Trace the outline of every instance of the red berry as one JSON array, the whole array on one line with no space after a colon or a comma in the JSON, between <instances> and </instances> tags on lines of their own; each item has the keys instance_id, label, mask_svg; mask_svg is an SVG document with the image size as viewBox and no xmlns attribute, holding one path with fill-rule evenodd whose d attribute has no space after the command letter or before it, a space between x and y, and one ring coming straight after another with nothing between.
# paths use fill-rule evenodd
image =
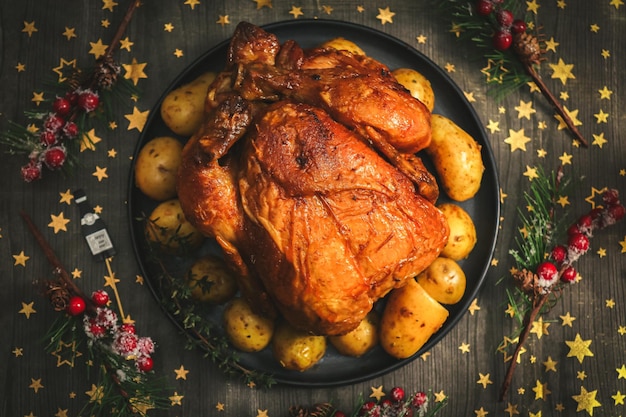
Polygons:
<instances>
[{"instance_id":1,"label":"red berry","mask_svg":"<svg viewBox=\"0 0 626 417\"><path fill-rule=\"evenodd\" d=\"M593 232L594 227L595 227L593 219L590 213L585 215L581 216L578 220L576 224L578 231L586 235L587 236L591 236Z\"/></svg>"},{"instance_id":2,"label":"red berry","mask_svg":"<svg viewBox=\"0 0 626 417\"><path fill-rule=\"evenodd\" d=\"M91 323L89 329L91 333L95 338L99 338L103 337L106 331L105 327L95 323Z\"/></svg>"},{"instance_id":3,"label":"red berry","mask_svg":"<svg viewBox=\"0 0 626 417\"><path fill-rule=\"evenodd\" d=\"M526 24L523 20L519 19L515 19L517 20L514 20L511 26L512 31L516 34L520 34L526 32L527 28Z\"/></svg>"},{"instance_id":4,"label":"red berry","mask_svg":"<svg viewBox=\"0 0 626 417\"><path fill-rule=\"evenodd\" d=\"M126 356L135 355L137 352L137 346L138 338L135 334L122 332L118 334L118 335L114 342L113 347L115 351L121 355Z\"/></svg>"},{"instance_id":5,"label":"red berry","mask_svg":"<svg viewBox=\"0 0 626 417\"><path fill-rule=\"evenodd\" d=\"M514 17L511 11L507 10L499 10L496 15L496 19L499 24L504 28L510 28L514 20Z\"/></svg>"},{"instance_id":6,"label":"red berry","mask_svg":"<svg viewBox=\"0 0 626 417\"><path fill-rule=\"evenodd\" d=\"M69 314L75 316L81 314L85 311L86 307L85 301L80 297L78 296L72 296L69 301L66 309Z\"/></svg>"},{"instance_id":7,"label":"red berry","mask_svg":"<svg viewBox=\"0 0 626 417\"><path fill-rule=\"evenodd\" d=\"M66 154L65 149L61 146L57 146L49 148L45 152L44 157L44 161L47 167L51 169L58 169L62 167L66 159Z\"/></svg>"},{"instance_id":8,"label":"red berry","mask_svg":"<svg viewBox=\"0 0 626 417\"><path fill-rule=\"evenodd\" d=\"M554 247L552 251L550 256L552 260L558 264L562 264L565 260L567 255L567 251L565 247L563 245L559 245L555 247Z\"/></svg>"},{"instance_id":9,"label":"red berry","mask_svg":"<svg viewBox=\"0 0 626 417\"><path fill-rule=\"evenodd\" d=\"M109 296L107 292L103 290L97 290L92 293L92 300L96 306L101 307L106 306L109 301Z\"/></svg>"},{"instance_id":10,"label":"red berry","mask_svg":"<svg viewBox=\"0 0 626 417\"><path fill-rule=\"evenodd\" d=\"M54 131L50 130L44 130L44 131L40 133L40 141L42 145L47 146L53 145L53 144L57 142L57 136Z\"/></svg>"},{"instance_id":11,"label":"red berry","mask_svg":"<svg viewBox=\"0 0 626 417\"><path fill-rule=\"evenodd\" d=\"M387 408L391 408L393 403L392 402L390 399L386 398L380 402L380 406L384 409Z\"/></svg>"},{"instance_id":12,"label":"red berry","mask_svg":"<svg viewBox=\"0 0 626 417\"><path fill-rule=\"evenodd\" d=\"M390 392L390 398L394 401L399 402L404 400L405 396L405 392L403 388L399 387L394 387Z\"/></svg>"},{"instance_id":13,"label":"red berry","mask_svg":"<svg viewBox=\"0 0 626 417\"><path fill-rule=\"evenodd\" d=\"M65 122L65 120L61 117L52 113L48 115L44 121L44 127L45 129L50 131L55 132L59 130L64 126Z\"/></svg>"},{"instance_id":14,"label":"red berry","mask_svg":"<svg viewBox=\"0 0 626 417\"><path fill-rule=\"evenodd\" d=\"M337 410L333 415L333 417L347 417L347 415L343 412L339 410Z\"/></svg>"},{"instance_id":15,"label":"red berry","mask_svg":"<svg viewBox=\"0 0 626 417\"><path fill-rule=\"evenodd\" d=\"M619 204L615 205L611 205L609 208L608 206L607 212L608 216L615 220L613 221L618 221L622 219L626 213L626 209L623 205Z\"/></svg>"},{"instance_id":16,"label":"red berry","mask_svg":"<svg viewBox=\"0 0 626 417\"><path fill-rule=\"evenodd\" d=\"M53 103L53 109L58 115L63 116L64 116L70 113L72 105L68 99L64 97L57 97Z\"/></svg>"},{"instance_id":17,"label":"red berry","mask_svg":"<svg viewBox=\"0 0 626 417\"><path fill-rule=\"evenodd\" d=\"M120 330L125 333L134 334L136 333L136 329L134 325L129 323L125 323L121 325Z\"/></svg>"},{"instance_id":18,"label":"red berry","mask_svg":"<svg viewBox=\"0 0 626 417\"><path fill-rule=\"evenodd\" d=\"M376 407L376 403L373 401L367 401L369 402L365 402L361 407L359 413L359 415L365 415L375 408Z\"/></svg>"},{"instance_id":19,"label":"red berry","mask_svg":"<svg viewBox=\"0 0 626 417\"><path fill-rule=\"evenodd\" d=\"M610 189L606 191L605 191L602 196L603 201L608 205L613 205L618 204L620 203L619 198L619 194L618 190L614 189Z\"/></svg>"},{"instance_id":20,"label":"red berry","mask_svg":"<svg viewBox=\"0 0 626 417\"><path fill-rule=\"evenodd\" d=\"M427 395L423 392L417 392L414 396L412 402L413 406L416 407L420 407L424 405L427 401Z\"/></svg>"},{"instance_id":21,"label":"red berry","mask_svg":"<svg viewBox=\"0 0 626 417\"><path fill-rule=\"evenodd\" d=\"M565 269L561 275L561 279L562 281L567 283L571 283L575 281L577 276L577 272L575 268L574 268L570 266Z\"/></svg>"},{"instance_id":22,"label":"red berry","mask_svg":"<svg viewBox=\"0 0 626 417\"><path fill-rule=\"evenodd\" d=\"M31 160L29 163L21 168L21 176L25 182L31 182L40 179L42 172L42 168L41 163Z\"/></svg>"},{"instance_id":23,"label":"red berry","mask_svg":"<svg viewBox=\"0 0 626 417\"><path fill-rule=\"evenodd\" d=\"M571 234L568 240L568 244L569 248L576 251L580 253L584 253L588 250L589 246L589 238L582 233L579 232Z\"/></svg>"},{"instance_id":24,"label":"red berry","mask_svg":"<svg viewBox=\"0 0 626 417\"><path fill-rule=\"evenodd\" d=\"M554 280L557 276L558 272L557 267L551 261L545 261L538 265L536 272L540 279L542 279L549 283Z\"/></svg>"},{"instance_id":25,"label":"red berry","mask_svg":"<svg viewBox=\"0 0 626 417\"><path fill-rule=\"evenodd\" d=\"M67 137L72 138L78 136L79 130L78 126L76 123L72 122L68 122L64 125L63 130L63 132Z\"/></svg>"},{"instance_id":26,"label":"red berry","mask_svg":"<svg viewBox=\"0 0 626 417\"><path fill-rule=\"evenodd\" d=\"M493 4L491 1L487 0L478 0L476 3L476 10L479 15L483 16L487 16L492 13L493 9Z\"/></svg>"},{"instance_id":27,"label":"red berry","mask_svg":"<svg viewBox=\"0 0 626 417\"><path fill-rule=\"evenodd\" d=\"M151 357L140 357L137 361L137 365L139 370L142 372L148 372L152 370L153 368L154 363Z\"/></svg>"},{"instance_id":28,"label":"red berry","mask_svg":"<svg viewBox=\"0 0 626 417\"><path fill-rule=\"evenodd\" d=\"M94 92L90 90L86 90L79 94L78 101L78 106L87 112L91 112L97 108L99 104L99 96Z\"/></svg>"},{"instance_id":29,"label":"red berry","mask_svg":"<svg viewBox=\"0 0 626 417\"><path fill-rule=\"evenodd\" d=\"M506 30L499 30L494 34L493 39L493 45L497 50L504 51L511 47L513 41L513 37L510 31Z\"/></svg>"}]
</instances>

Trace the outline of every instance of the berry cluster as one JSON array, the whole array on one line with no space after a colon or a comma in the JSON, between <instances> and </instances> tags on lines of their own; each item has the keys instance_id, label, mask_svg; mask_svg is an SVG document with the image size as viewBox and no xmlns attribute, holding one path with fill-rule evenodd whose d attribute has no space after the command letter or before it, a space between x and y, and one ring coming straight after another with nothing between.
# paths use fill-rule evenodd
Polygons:
<instances>
[{"instance_id":1,"label":"berry cluster","mask_svg":"<svg viewBox=\"0 0 626 417\"><path fill-rule=\"evenodd\" d=\"M77 139L79 135L79 128L75 121L79 115L90 113L98 108L100 101L98 93L91 89L84 89L78 88L67 93L63 96L56 97L52 104L53 111L42 117L42 129L38 135L39 143L31 152L29 156L29 162L21 168L21 174L24 181L29 182L40 179L42 175L44 166L51 170L57 170L63 167L67 158L66 142Z\"/></svg>"},{"instance_id":2,"label":"berry cluster","mask_svg":"<svg viewBox=\"0 0 626 417\"><path fill-rule=\"evenodd\" d=\"M358 411L358 416L375 417L404 417L421 416L425 415L428 410L428 395L423 392L418 392L407 398L404 389L400 387L394 387L386 397L379 401L369 401L364 403ZM346 415L340 411L336 411L334 414L335 417L345 417Z\"/></svg>"},{"instance_id":3,"label":"berry cluster","mask_svg":"<svg viewBox=\"0 0 626 417\"><path fill-rule=\"evenodd\" d=\"M504 0L477 0L475 4L476 13L487 18L493 16L495 29L492 39L494 48L501 51L504 51L510 48L513 42L514 35L526 32L527 26L523 20L514 18L513 13L509 10L501 8Z\"/></svg>"},{"instance_id":4,"label":"berry cluster","mask_svg":"<svg viewBox=\"0 0 626 417\"><path fill-rule=\"evenodd\" d=\"M118 324L118 317L116 313L106 306L109 302L109 295L103 290L99 290L92 293L91 301L96 307L94 314L83 314L83 325L85 333L91 341L106 344L108 349L128 360L135 360L135 365L140 372L148 372L152 369L154 364L151 355L155 350L155 345L151 337L139 337L133 324L126 323ZM66 312L73 316L78 316L84 313L86 309L86 302L80 296L73 296L69 301Z\"/></svg>"},{"instance_id":5,"label":"berry cluster","mask_svg":"<svg viewBox=\"0 0 626 417\"><path fill-rule=\"evenodd\" d=\"M557 245L551 250L549 259L539 264L536 270L537 285L542 293L547 293L557 282L574 283L578 274L572 264L588 251L590 244L590 240L594 231L612 225L624 217L626 210L624 206L620 203L618 190L610 189L603 193L602 198L605 206L596 208L581 217L573 224L568 229L567 245Z\"/></svg>"}]
</instances>

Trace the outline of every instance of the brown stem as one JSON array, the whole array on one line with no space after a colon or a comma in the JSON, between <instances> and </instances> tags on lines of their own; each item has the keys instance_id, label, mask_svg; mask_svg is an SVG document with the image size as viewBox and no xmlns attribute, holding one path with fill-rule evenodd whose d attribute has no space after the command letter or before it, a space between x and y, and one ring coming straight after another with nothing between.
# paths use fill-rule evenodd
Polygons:
<instances>
[{"instance_id":1,"label":"brown stem","mask_svg":"<svg viewBox=\"0 0 626 417\"><path fill-rule=\"evenodd\" d=\"M131 2L124 17L117 30L105 54L105 58L111 56L117 47L125 31L133 16L136 9L140 4L140 0L131 0Z\"/></svg>"},{"instance_id":2,"label":"brown stem","mask_svg":"<svg viewBox=\"0 0 626 417\"><path fill-rule=\"evenodd\" d=\"M91 301L91 300L73 281L70 275L59 260L50 245L46 240L43 235L26 212L22 211L19 213L30 231L43 251L48 261L52 266L62 285L69 289L70 293L81 297L85 301L88 312L93 313L95 312L95 307Z\"/></svg>"},{"instance_id":3,"label":"brown stem","mask_svg":"<svg viewBox=\"0 0 626 417\"><path fill-rule=\"evenodd\" d=\"M524 63L524 67L526 71L538 87L542 93L559 114L574 137L577 140L586 148L588 147L588 143L584 138L576 126L559 101L546 85L530 63Z\"/></svg>"},{"instance_id":4,"label":"brown stem","mask_svg":"<svg viewBox=\"0 0 626 417\"><path fill-rule=\"evenodd\" d=\"M533 323L536 317L548 299L549 297L549 293L536 298L533 303L533 308L526 315L524 319L524 327L519 337L517 345L512 357L503 383L501 389L499 400L503 401L505 397L512 380L513 375L517 365L517 361L522 348L528 337Z\"/></svg>"}]
</instances>

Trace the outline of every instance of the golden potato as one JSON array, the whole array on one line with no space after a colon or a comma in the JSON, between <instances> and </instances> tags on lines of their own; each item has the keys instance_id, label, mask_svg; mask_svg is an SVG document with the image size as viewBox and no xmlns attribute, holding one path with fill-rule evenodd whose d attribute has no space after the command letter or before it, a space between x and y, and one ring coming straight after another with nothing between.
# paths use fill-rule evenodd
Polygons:
<instances>
[{"instance_id":1,"label":"golden potato","mask_svg":"<svg viewBox=\"0 0 626 417\"><path fill-rule=\"evenodd\" d=\"M339 50L344 50L356 55L366 55L365 53L357 44L342 37L338 37L327 41L322 44L321 47L328 48L333 48Z\"/></svg>"},{"instance_id":2,"label":"golden potato","mask_svg":"<svg viewBox=\"0 0 626 417\"><path fill-rule=\"evenodd\" d=\"M222 258L212 255L207 255L195 260L190 269L187 275L187 283L191 290L191 297L196 300L214 304L220 304L229 300L234 297L238 289L235 277L230 271Z\"/></svg>"},{"instance_id":3,"label":"golden potato","mask_svg":"<svg viewBox=\"0 0 626 417\"><path fill-rule=\"evenodd\" d=\"M157 201L163 201L176 197L176 178L177 172L182 160L182 143L175 138L164 136L152 139L144 145L138 154L134 165L135 183L138 188L148 197Z\"/></svg>"},{"instance_id":4,"label":"golden potato","mask_svg":"<svg viewBox=\"0 0 626 417\"><path fill-rule=\"evenodd\" d=\"M326 351L326 338L323 336L313 335L301 330L295 328L285 321L280 321L276 327L272 343L272 349L275 359L286 369L300 371L304 371L315 365L324 355Z\"/></svg>"},{"instance_id":5,"label":"golden potato","mask_svg":"<svg viewBox=\"0 0 626 417\"><path fill-rule=\"evenodd\" d=\"M361 322L357 328L344 335L336 336L331 336L327 339L337 350L340 354L348 356L357 357L361 356L366 353L378 344L378 330L380 318L376 311L371 311Z\"/></svg>"},{"instance_id":6,"label":"golden potato","mask_svg":"<svg viewBox=\"0 0 626 417\"><path fill-rule=\"evenodd\" d=\"M415 354L444 323L449 315L448 310L428 294L416 280L411 279L405 286L392 290L387 300L380 323L380 343L383 349L390 355L399 359L407 358Z\"/></svg>"},{"instance_id":7,"label":"golden potato","mask_svg":"<svg viewBox=\"0 0 626 417\"><path fill-rule=\"evenodd\" d=\"M245 352L257 352L264 349L271 342L274 332L274 321L267 317L256 314L252 309L249 303L243 299L238 297L231 300L227 305L223 313L223 321L225 330L228 338L234 347Z\"/></svg>"},{"instance_id":8,"label":"golden potato","mask_svg":"<svg viewBox=\"0 0 626 417\"><path fill-rule=\"evenodd\" d=\"M208 72L201 75L189 83L181 86L168 93L162 102L160 110L161 117L166 125L175 133L182 136L191 136L199 127L204 117L205 101L209 87L217 75L212 72Z\"/></svg>"},{"instance_id":9,"label":"golden potato","mask_svg":"<svg viewBox=\"0 0 626 417\"><path fill-rule=\"evenodd\" d=\"M414 98L420 100L432 113L435 103L435 95L429 80L416 70L409 68L399 68L392 71L392 73L396 80L408 90Z\"/></svg>"},{"instance_id":10,"label":"golden potato","mask_svg":"<svg viewBox=\"0 0 626 417\"><path fill-rule=\"evenodd\" d=\"M449 226L450 231L447 243L441 252L441 256L447 257L457 261L466 258L473 249L477 241L477 235L475 226L471 217L462 207L452 203L443 203L437 206L445 217Z\"/></svg>"},{"instance_id":11,"label":"golden potato","mask_svg":"<svg viewBox=\"0 0 626 417\"><path fill-rule=\"evenodd\" d=\"M466 285L466 277L464 272L457 262L453 259L442 257L438 257L427 269L418 275L417 280L418 282L430 296L440 303L449 305L454 304L460 301L465 293Z\"/></svg>"},{"instance_id":12,"label":"golden potato","mask_svg":"<svg viewBox=\"0 0 626 417\"><path fill-rule=\"evenodd\" d=\"M153 243L158 244L160 248L168 252L181 252L195 249L201 245L204 240L204 236L190 223L186 220L178 199L172 199L161 203L152 211L146 224L146 235L149 241Z\"/></svg>"},{"instance_id":13,"label":"golden potato","mask_svg":"<svg viewBox=\"0 0 626 417\"><path fill-rule=\"evenodd\" d=\"M449 119L434 113L431 118L432 140L430 145L426 148L426 152L432 160L444 191L452 199L456 201L464 201L473 197L479 191L485 167L482 160L481 147L470 135Z\"/></svg>"}]
</instances>

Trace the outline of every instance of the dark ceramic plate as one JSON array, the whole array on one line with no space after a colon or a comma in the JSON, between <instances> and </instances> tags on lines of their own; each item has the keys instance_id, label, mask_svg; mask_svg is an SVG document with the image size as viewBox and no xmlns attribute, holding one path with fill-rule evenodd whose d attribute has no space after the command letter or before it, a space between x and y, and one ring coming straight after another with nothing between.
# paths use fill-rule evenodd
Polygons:
<instances>
[{"instance_id":1,"label":"dark ceramic plate","mask_svg":"<svg viewBox=\"0 0 626 417\"><path fill-rule=\"evenodd\" d=\"M305 48L314 46L336 37L343 37L356 43L370 56L384 63L392 69L406 67L418 70L430 81L435 92L436 102L434 112L444 115L455 122L477 140L482 147L482 156L486 168L480 190L474 198L460 204L471 216L476 226L479 241L468 258L460 262L468 281L465 295L459 303L449 307L450 315L443 327L413 357L403 360L396 360L378 348L359 358L351 358L340 355L330 347L324 358L312 369L302 372L289 371L282 368L273 358L270 349L254 354L241 354L241 361L245 366L272 374L279 383L309 387L346 385L379 376L406 365L431 348L458 323L477 294L484 280L491 261L499 225L499 188L496 168L491 148L479 118L463 93L443 71L428 58L405 43L382 32L360 25L337 21L311 20L295 20L266 25L265 29L277 35L282 42L293 39ZM161 119L159 110L161 101L169 91L207 71L221 71L225 62L227 41L209 50L181 74L164 93L152 111L137 145L135 156L141 147L152 138L162 135L172 135ZM146 280L159 301L163 294L153 268L148 260L141 224L136 219L144 213L149 213L157 204L144 196L134 185L134 177L131 169L129 185L129 213L132 223L132 234L137 258ZM168 316L180 326L179 322L167 311ZM447 199L443 194L438 202L443 202Z\"/></svg>"}]
</instances>

